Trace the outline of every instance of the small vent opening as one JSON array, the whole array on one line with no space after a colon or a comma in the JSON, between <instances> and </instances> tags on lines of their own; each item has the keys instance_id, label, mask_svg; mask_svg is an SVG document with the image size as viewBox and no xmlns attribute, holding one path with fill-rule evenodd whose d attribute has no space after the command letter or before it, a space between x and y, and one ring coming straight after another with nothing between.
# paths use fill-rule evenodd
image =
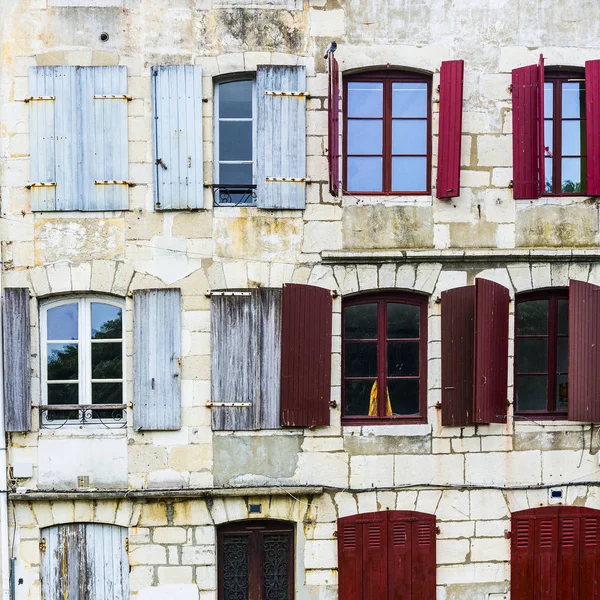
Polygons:
<instances>
[{"instance_id":1,"label":"small vent opening","mask_svg":"<svg viewBox=\"0 0 600 600\"><path fill-rule=\"evenodd\" d=\"M85 475L81 475L83 476L77 476L77 488L80 489L88 489L90 486L90 481L89 476Z\"/></svg>"}]
</instances>

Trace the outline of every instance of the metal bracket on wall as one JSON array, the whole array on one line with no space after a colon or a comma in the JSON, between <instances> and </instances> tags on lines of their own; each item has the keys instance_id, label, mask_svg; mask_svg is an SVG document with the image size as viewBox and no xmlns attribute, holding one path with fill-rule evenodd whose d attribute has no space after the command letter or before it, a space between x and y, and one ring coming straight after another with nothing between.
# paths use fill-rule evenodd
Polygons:
<instances>
[{"instance_id":1,"label":"metal bracket on wall","mask_svg":"<svg viewBox=\"0 0 600 600\"><path fill-rule=\"evenodd\" d=\"M206 297L217 296L251 296L253 292L245 291L212 291L205 294Z\"/></svg>"},{"instance_id":2,"label":"metal bracket on wall","mask_svg":"<svg viewBox=\"0 0 600 600\"><path fill-rule=\"evenodd\" d=\"M207 402L206 406L210 408L217 407L252 407L252 402L237 402L239 403L233 402Z\"/></svg>"}]
</instances>

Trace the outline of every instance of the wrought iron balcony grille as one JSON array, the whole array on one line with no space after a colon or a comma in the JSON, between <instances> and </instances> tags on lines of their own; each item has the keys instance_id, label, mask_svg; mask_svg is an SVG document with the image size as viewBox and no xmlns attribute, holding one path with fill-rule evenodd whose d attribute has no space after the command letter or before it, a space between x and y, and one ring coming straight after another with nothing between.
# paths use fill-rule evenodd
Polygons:
<instances>
[{"instance_id":1,"label":"wrought iron balcony grille","mask_svg":"<svg viewBox=\"0 0 600 600\"><path fill-rule=\"evenodd\" d=\"M49 405L39 406L40 414L40 427L46 429L59 429L67 425L92 426L96 425L111 429L120 429L125 428L127 423L126 414L127 405L123 404L99 404L85 405L81 404L79 405Z\"/></svg>"},{"instance_id":2,"label":"wrought iron balcony grille","mask_svg":"<svg viewBox=\"0 0 600 600\"><path fill-rule=\"evenodd\" d=\"M240 184L212 184L214 206L254 206L256 203L256 185Z\"/></svg>"}]
</instances>

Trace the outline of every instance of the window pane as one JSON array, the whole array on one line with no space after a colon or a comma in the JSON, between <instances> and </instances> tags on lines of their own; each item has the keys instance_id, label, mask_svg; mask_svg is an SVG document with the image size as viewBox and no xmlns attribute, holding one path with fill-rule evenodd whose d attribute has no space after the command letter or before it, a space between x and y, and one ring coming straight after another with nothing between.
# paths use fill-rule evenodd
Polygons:
<instances>
[{"instance_id":1,"label":"window pane","mask_svg":"<svg viewBox=\"0 0 600 600\"><path fill-rule=\"evenodd\" d=\"M96 343L92 345L92 379L118 379L122 378L122 343Z\"/></svg>"},{"instance_id":2,"label":"window pane","mask_svg":"<svg viewBox=\"0 0 600 600\"><path fill-rule=\"evenodd\" d=\"M252 185L253 181L253 169L252 164L219 164L219 184L231 184Z\"/></svg>"},{"instance_id":3,"label":"window pane","mask_svg":"<svg viewBox=\"0 0 600 600\"><path fill-rule=\"evenodd\" d=\"M392 123L392 154L427 154L427 120L394 120Z\"/></svg>"},{"instance_id":4,"label":"window pane","mask_svg":"<svg viewBox=\"0 0 600 600\"><path fill-rule=\"evenodd\" d=\"M553 128L554 122L551 120L545 120L544 123L544 137L545 155L547 158L552 156L553 148Z\"/></svg>"},{"instance_id":5,"label":"window pane","mask_svg":"<svg viewBox=\"0 0 600 600\"><path fill-rule=\"evenodd\" d=\"M427 187L427 161L426 157L392 157L392 190L405 192L416 191L426 191Z\"/></svg>"},{"instance_id":6,"label":"window pane","mask_svg":"<svg viewBox=\"0 0 600 600\"><path fill-rule=\"evenodd\" d=\"M563 82L562 87L562 118L580 118L585 116L585 97L584 82Z\"/></svg>"},{"instance_id":7,"label":"window pane","mask_svg":"<svg viewBox=\"0 0 600 600\"><path fill-rule=\"evenodd\" d=\"M544 118L553 118L553 98L554 84L551 82L545 82L544 87Z\"/></svg>"},{"instance_id":8,"label":"window pane","mask_svg":"<svg viewBox=\"0 0 600 600\"><path fill-rule=\"evenodd\" d=\"M369 412L370 396L374 381L345 381L344 386L344 397L345 415L350 416L367 416Z\"/></svg>"},{"instance_id":9,"label":"window pane","mask_svg":"<svg viewBox=\"0 0 600 600\"><path fill-rule=\"evenodd\" d=\"M518 411L531 410L539 410L543 411L547 409L547 375L537 376L525 376L521 375L517 377L516 402Z\"/></svg>"},{"instance_id":10,"label":"window pane","mask_svg":"<svg viewBox=\"0 0 600 600\"><path fill-rule=\"evenodd\" d=\"M568 375L557 375L557 386L556 411L568 411Z\"/></svg>"},{"instance_id":11,"label":"window pane","mask_svg":"<svg viewBox=\"0 0 600 600\"><path fill-rule=\"evenodd\" d=\"M392 117L427 117L427 83L406 82L404 83L394 83L392 89L393 98L392 99Z\"/></svg>"},{"instance_id":12,"label":"window pane","mask_svg":"<svg viewBox=\"0 0 600 600\"><path fill-rule=\"evenodd\" d=\"M549 158L545 158L545 192L550 194L553 190L552 188L553 184L553 178L552 174L553 164L553 159Z\"/></svg>"},{"instance_id":13,"label":"window pane","mask_svg":"<svg viewBox=\"0 0 600 600\"><path fill-rule=\"evenodd\" d=\"M77 404L79 403L78 394L78 383L72 384L51 384L47 386L48 392L48 405Z\"/></svg>"},{"instance_id":14,"label":"window pane","mask_svg":"<svg viewBox=\"0 0 600 600\"><path fill-rule=\"evenodd\" d=\"M581 149L582 130L585 137L585 122L581 121L562 121L562 152L563 156L571 155L572 156L578 156L582 154Z\"/></svg>"},{"instance_id":15,"label":"window pane","mask_svg":"<svg viewBox=\"0 0 600 600\"><path fill-rule=\"evenodd\" d=\"M346 339L377 339L377 304L361 304L359 305L351 306L344 308L344 326Z\"/></svg>"},{"instance_id":16,"label":"window pane","mask_svg":"<svg viewBox=\"0 0 600 600\"><path fill-rule=\"evenodd\" d=\"M354 343L350 342L345 344L344 353L344 361L345 365L344 374L345 377L377 377L377 342L372 342L362 343L364 342Z\"/></svg>"},{"instance_id":17,"label":"window pane","mask_svg":"<svg viewBox=\"0 0 600 600\"><path fill-rule=\"evenodd\" d=\"M98 303L91 303L91 333L92 339L120 339L122 336L122 309L111 305Z\"/></svg>"},{"instance_id":18,"label":"window pane","mask_svg":"<svg viewBox=\"0 0 600 600\"><path fill-rule=\"evenodd\" d=\"M246 121L221 121L219 124L219 160L224 161L251 161L253 156L252 147L252 122Z\"/></svg>"},{"instance_id":19,"label":"window pane","mask_svg":"<svg viewBox=\"0 0 600 600\"><path fill-rule=\"evenodd\" d=\"M123 404L122 383L92 383L92 404ZM123 417L123 411L119 410L94 410L92 413L92 418L97 419L101 419L106 421L115 420L121 420Z\"/></svg>"},{"instance_id":20,"label":"window pane","mask_svg":"<svg viewBox=\"0 0 600 600\"><path fill-rule=\"evenodd\" d=\"M548 369L548 343L547 338L521 338L517 340L517 372L522 373L547 373Z\"/></svg>"},{"instance_id":21,"label":"window pane","mask_svg":"<svg viewBox=\"0 0 600 600\"><path fill-rule=\"evenodd\" d=\"M387 347L387 375L391 377L394 376L419 376L419 342L388 342Z\"/></svg>"},{"instance_id":22,"label":"window pane","mask_svg":"<svg viewBox=\"0 0 600 600\"><path fill-rule=\"evenodd\" d=\"M396 303L387 303L387 338L419 338L420 314L420 307L418 306Z\"/></svg>"},{"instance_id":23,"label":"window pane","mask_svg":"<svg viewBox=\"0 0 600 600\"><path fill-rule=\"evenodd\" d=\"M78 380L78 344L48 344L47 349L47 377L49 381L56 380Z\"/></svg>"},{"instance_id":24,"label":"window pane","mask_svg":"<svg viewBox=\"0 0 600 600\"><path fill-rule=\"evenodd\" d=\"M544 335L548 333L548 300L537 300L533 301L519 302L517 308L517 335Z\"/></svg>"},{"instance_id":25,"label":"window pane","mask_svg":"<svg viewBox=\"0 0 600 600\"><path fill-rule=\"evenodd\" d=\"M253 81L249 80L243 81L236 81L219 84L219 118L252 118L252 93Z\"/></svg>"},{"instance_id":26,"label":"window pane","mask_svg":"<svg viewBox=\"0 0 600 600\"><path fill-rule=\"evenodd\" d=\"M47 311L47 340L78 340L78 303L73 303L52 308Z\"/></svg>"},{"instance_id":27,"label":"window pane","mask_svg":"<svg viewBox=\"0 0 600 600\"><path fill-rule=\"evenodd\" d=\"M419 380L388 380L388 390L390 397L393 415L413 415L419 413Z\"/></svg>"},{"instance_id":28,"label":"window pane","mask_svg":"<svg viewBox=\"0 0 600 600\"><path fill-rule=\"evenodd\" d=\"M375 82L350 82L348 85L348 117L383 117L383 83Z\"/></svg>"},{"instance_id":29,"label":"window pane","mask_svg":"<svg viewBox=\"0 0 600 600\"><path fill-rule=\"evenodd\" d=\"M348 154L368 154L381 155L383 151L383 122L379 120L348 120Z\"/></svg>"},{"instance_id":30,"label":"window pane","mask_svg":"<svg viewBox=\"0 0 600 600\"><path fill-rule=\"evenodd\" d=\"M349 191L372 192L382 191L382 158L376 157L348 157L347 162L348 173L347 178Z\"/></svg>"},{"instance_id":31,"label":"window pane","mask_svg":"<svg viewBox=\"0 0 600 600\"><path fill-rule=\"evenodd\" d=\"M557 373L568 373L568 337L559 337L557 340L557 360L556 369Z\"/></svg>"},{"instance_id":32,"label":"window pane","mask_svg":"<svg viewBox=\"0 0 600 600\"><path fill-rule=\"evenodd\" d=\"M558 334L564 335L568 335L568 299L558 299L557 303L558 305Z\"/></svg>"},{"instance_id":33,"label":"window pane","mask_svg":"<svg viewBox=\"0 0 600 600\"><path fill-rule=\"evenodd\" d=\"M585 160L578 158L567 158L562 160L562 192L567 193L576 193L583 192L582 182L585 181L585 172L584 174Z\"/></svg>"}]
</instances>

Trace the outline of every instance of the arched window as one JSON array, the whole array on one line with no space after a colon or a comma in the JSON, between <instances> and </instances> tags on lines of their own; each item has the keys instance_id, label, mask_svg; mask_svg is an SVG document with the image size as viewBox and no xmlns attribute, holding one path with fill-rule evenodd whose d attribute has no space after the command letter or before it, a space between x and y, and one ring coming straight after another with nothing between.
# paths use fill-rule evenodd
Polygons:
<instances>
[{"instance_id":1,"label":"arched window","mask_svg":"<svg viewBox=\"0 0 600 600\"><path fill-rule=\"evenodd\" d=\"M420 294L389 291L379 293L353 296L343 299L343 419L346 424L354 424L380 422L426 422L427 322L427 296Z\"/></svg>"},{"instance_id":2,"label":"arched window","mask_svg":"<svg viewBox=\"0 0 600 600\"><path fill-rule=\"evenodd\" d=\"M344 155L344 191L354 194L429 194L431 189L431 76L422 73L389 69L385 71L374 71L349 75L344 78L344 99L345 133L343 141Z\"/></svg>"}]
</instances>

